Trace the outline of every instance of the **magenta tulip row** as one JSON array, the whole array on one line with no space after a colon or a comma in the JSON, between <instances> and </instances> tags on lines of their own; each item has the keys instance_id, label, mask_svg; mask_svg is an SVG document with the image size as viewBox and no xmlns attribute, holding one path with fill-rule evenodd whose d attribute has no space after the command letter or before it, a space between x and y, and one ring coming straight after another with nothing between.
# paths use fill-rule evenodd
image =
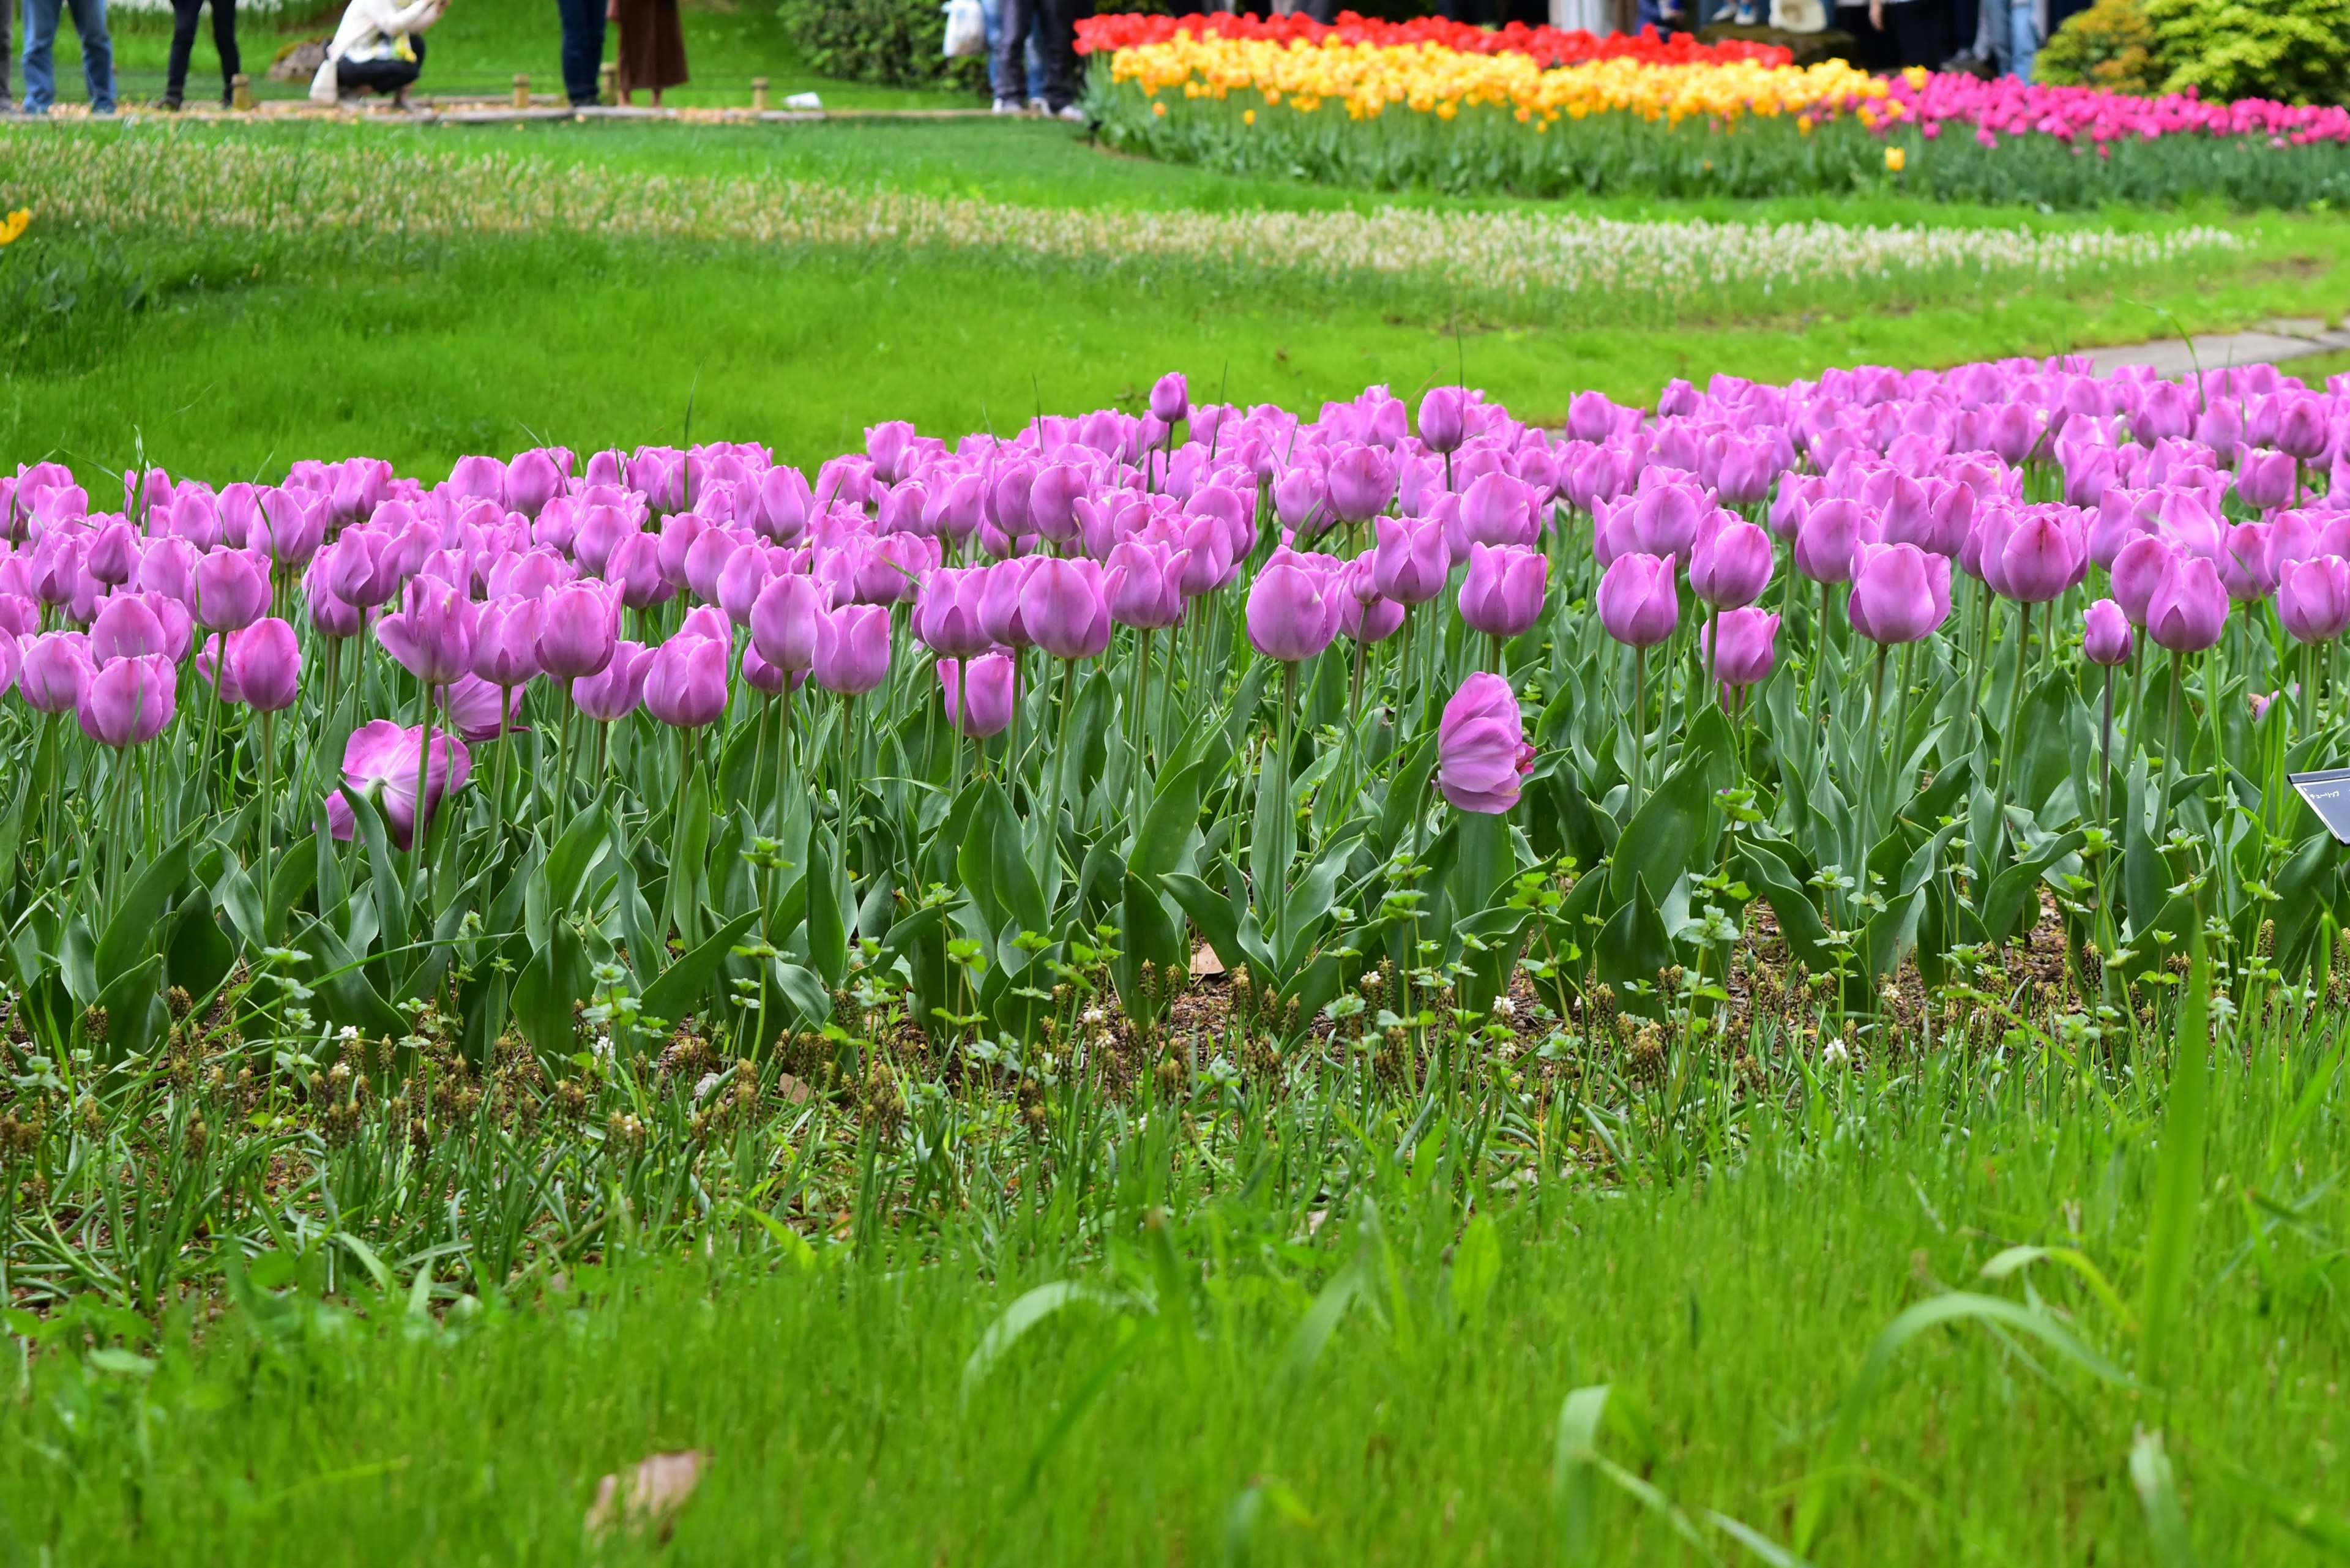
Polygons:
<instances>
[{"instance_id":1,"label":"magenta tulip row","mask_svg":"<svg viewBox=\"0 0 2350 1568\"><path fill-rule=\"evenodd\" d=\"M1594 608L1609 637L1645 649L1675 633L1685 592L1706 609L1700 646L1713 678L1732 690L1761 681L1775 665L1780 617L1760 607L1781 561L1811 584L1837 587L1853 631L1881 646L1923 639L1950 617L1953 567L2009 601L2045 604L2103 570L2112 596L2086 612L2088 656L2126 659L2137 634L2182 653L2212 646L2234 605L2269 601L2293 638L2328 642L2350 622L2350 388L2311 389L2264 366L2179 381L2088 375L2078 362L2013 361L1909 374L1863 368L1777 388L1720 376L1704 392L1677 381L1651 411L1579 395L1562 435L1527 426L1471 391L1438 387L1411 412L1382 386L1305 420L1276 408L1193 407L1180 374L1160 381L1148 414L1043 418L1010 440L968 436L952 448L894 421L808 475L752 444L464 458L430 488L375 460L297 463L283 485L211 487L156 471L123 476L120 512L101 513L66 468L38 463L0 481L8 545L0 561L0 684L111 748L140 746L172 723L185 663L228 701L272 713L298 701L306 650L369 634L428 691L453 736L375 721L352 736L345 782L382 802L397 838L470 772L467 746L501 734L533 682L552 681L585 718L609 723L637 711L685 730L719 722L736 690L780 695L805 682L855 699L889 678L899 603L910 635L934 657L946 715L967 735L987 738L1011 722L1021 649L1068 661L1103 656L1121 626L1147 639L1238 583L1247 641L1270 660L1391 639L1417 607L1448 595L1467 630L1506 642L1542 619L1555 561L1596 575ZM1524 754L1513 703L1489 679L1462 687L1442 723L1445 793L1466 809L1506 809ZM674 627L653 646L628 637L629 615ZM2064 499L2027 502L2029 472Z\"/></svg>"}]
</instances>

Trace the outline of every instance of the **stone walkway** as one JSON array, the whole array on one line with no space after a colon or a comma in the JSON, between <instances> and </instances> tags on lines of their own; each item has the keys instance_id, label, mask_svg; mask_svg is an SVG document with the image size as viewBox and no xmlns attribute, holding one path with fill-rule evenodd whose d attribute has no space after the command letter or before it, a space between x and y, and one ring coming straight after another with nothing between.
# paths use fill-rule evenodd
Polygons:
<instances>
[{"instance_id":1,"label":"stone walkway","mask_svg":"<svg viewBox=\"0 0 2350 1568\"><path fill-rule=\"evenodd\" d=\"M2124 366L2150 366L2166 378L2236 365L2280 363L2323 354L2350 352L2350 323L2331 327L2324 318L2272 318L2257 329L2230 334L2198 335L2189 339L2169 339L2090 350L2096 373L2103 375Z\"/></svg>"}]
</instances>

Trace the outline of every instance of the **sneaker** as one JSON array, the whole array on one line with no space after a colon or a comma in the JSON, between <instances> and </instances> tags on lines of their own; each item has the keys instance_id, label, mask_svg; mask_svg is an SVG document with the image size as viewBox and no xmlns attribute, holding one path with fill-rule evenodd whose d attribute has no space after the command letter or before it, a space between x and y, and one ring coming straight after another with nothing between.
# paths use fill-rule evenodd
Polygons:
<instances>
[{"instance_id":1,"label":"sneaker","mask_svg":"<svg viewBox=\"0 0 2350 1568\"><path fill-rule=\"evenodd\" d=\"M1045 115L1051 112L1046 101L1041 96L1029 99L1025 106L1027 112L1038 115Z\"/></svg>"},{"instance_id":2,"label":"sneaker","mask_svg":"<svg viewBox=\"0 0 2350 1568\"><path fill-rule=\"evenodd\" d=\"M152 101L151 107L159 111L170 113L180 113L183 107L182 99L166 96Z\"/></svg>"},{"instance_id":3,"label":"sneaker","mask_svg":"<svg viewBox=\"0 0 2350 1568\"><path fill-rule=\"evenodd\" d=\"M1017 99L998 97L993 99L993 113L999 116L1017 115L1023 112L1023 106Z\"/></svg>"},{"instance_id":4,"label":"sneaker","mask_svg":"<svg viewBox=\"0 0 2350 1568\"><path fill-rule=\"evenodd\" d=\"M1073 103L1065 106L1055 113L1055 118L1073 123L1085 124L1089 122L1089 118L1084 109Z\"/></svg>"}]
</instances>

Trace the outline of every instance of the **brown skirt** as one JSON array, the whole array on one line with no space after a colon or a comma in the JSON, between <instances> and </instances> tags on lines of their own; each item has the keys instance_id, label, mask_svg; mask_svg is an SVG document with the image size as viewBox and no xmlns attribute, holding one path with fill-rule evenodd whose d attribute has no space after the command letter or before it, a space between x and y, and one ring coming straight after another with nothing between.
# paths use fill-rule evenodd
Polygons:
<instances>
[{"instance_id":1,"label":"brown skirt","mask_svg":"<svg viewBox=\"0 0 2350 1568\"><path fill-rule=\"evenodd\" d=\"M665 88L682 84L689 79L677 0L619 0L619 86L623 92L643 88Z\"/></svg>"}]
</instances>

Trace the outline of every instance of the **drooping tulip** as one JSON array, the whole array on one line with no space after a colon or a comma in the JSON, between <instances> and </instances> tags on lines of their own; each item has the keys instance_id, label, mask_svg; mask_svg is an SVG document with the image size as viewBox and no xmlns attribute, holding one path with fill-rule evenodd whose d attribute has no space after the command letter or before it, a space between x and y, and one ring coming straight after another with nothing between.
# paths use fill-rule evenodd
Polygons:
<instances>
[{"instance_id":1,"label":"drooping tulip","mask_svg":"<svg viewBox=\"0 0 2350 1568\"><path fill-rule=\"evenodd\" d=\"M276 712L290 707L298 696L301 659L299 642L292 627L281 618L269 617L228 636L226 665L245 705L258 711Z\"/></svg>"},{"instance_id":2,"label":"drooping tulip","mask_svg":"<svg viewBox=\"0 0 2350 1568\"><path fill-rule=\"evenodd\" d=\"M2109 597L2096 600L2086 607L2084 613L2084 655L2091 663L2108 668L2126 663L2132 655L2135 641L2130 621L2120 604Z\"/></svg>"},{"instance_id":3,"label":"drooping tulip","mask_svg":"<svg viewBox=\"0 0 2350 1568\"><path fill-rule=\"evenodd\" d=\"M1459 596L1459 608L1463 621L1473 630L1493 637L1513 639L1530 629L1540 618L1545 591L1548 560L1540 551L1525 547L1476 544L1471 547L1468 571Z\"/></svg>"},{"instance_id":4,"label":"drooping tulip","mask_svg":"<svg viewBox=\"0 0 2350 1568\"><path fill-rule=\"evenodd\" d=\"M1596 607L1604 628L1615 640L1635 648L1650 648L1664 641L1678 625L1679 607L1673 561L1668 557L1659 557L1638 551L1619 555L1604 574L1596 596Z\"/></svg>"},{"instance_id":5,"label":"drooping tulip","mask_svg":"<svg viewBox=\"0 0 2350 1568\"><path fill-rule=\"evenodd\" d=\"M2229 597L2212 562L2197 556L2178 560L2149 600L2146 624L2148 635L2161 648L2181 654L2204 651L2219 642L2229 611Z\"/></svg>"},{"instance_id":6,"label":"drooping tulip","mask_svg":"<svg viewBox=\"0 0 2350 1568\"><path fill-rule=\"evenodd\" d=\"M161 653L118 658L91 674L79 697L76 711L80 729L93 740L119 750L151 741L169 725L176 711L178 668Z\"/></svg>"},{"instance_id":7,"label":"drooping tulip","mask_svg":"<svg viewBox=\"0 0 2350 1568\"><path fill-rule=\"evenodd\" d=\"M382 813L392 845L407 851L419 824L419 774L423 776L421 821L427 831L445 797L464 786L471 772L471 753L459 739L435 728L428 739L421 725L403 728L391 720L375 720L353 732L347 744L342 766L343 788L371 800ZM326 805L330 835L340 841L353 838L357 815L339 790L328 795Z\"/></svg>"},{"instance_id":8,"label":"drooping tulip","mask_svg":"<svg viewBox=\"0 0 2350 1568\"><path fill-rule=\"evenodd\" d=\"M878 687L887 676L890 654L890 616L885 607L850 604L829 612L817 622L817 638L813 666L813 680L826 690L846 696L859 696Z\"/></svg>"},{"instance_id":9,"label":"drooping tulip","mask_svg":"<svg viewBox=\"0 0 2350 1568\"><path fill-rule=\"evenodd\" d=\"M719 639L680 633L655 649L647 670L642 692L643 705L657 720L674 728L690 729L710 724L723 713L727 701L727 680L731 654L731 645Z\"/></svg>"},{"instance_id":10,"label":"drooping tulip","mask_svg":"<svg viewBox=\"0 0 2350 1568\"><path fill-rule=\"evenodd\" d=\"M1709 627L1700 629L1700 649L1709 656L1715 679L1726 687L1743 689L1758 683L1769 675L1775 664L1775 639L1781 621L1780 616L1750 607L1725 611Z\"/></svg>"},{"instance_id":11,"label":"drooping tulip","mask_svg":"<svg viewBox=\"0 0 2350 1568\"><path fill-rule=\"evenodd\" d=\"M1010 655L993 651L967 660L942 659L936 663L947 717L961 732L974 739L986 739L1004 730L1012 720L1015 696L1015 665Z\"/></svg>"},{"instance_id":12,"label":"drooping tulip","mask_svg":"<svg viewBox=\"0 0 2350 1568\"><path fill-rule=\"evenodd\" d=\"M1929 554L1911 545L1861 545L1858 549L1847 614L1856 631L1883 647L1918 641L1939 628L1949 615L1950 604L1950 565L1946 557Z\"/></svg>"},{"instance_id":13,"label":"drooping tulip","mask_svg":"<svg viewBox=\"0 0 2350 1568\"><path fill-rule=\"evenodd\" d=\"M2341 636L2350 626L2350 561L2337 556L2323 556L2285 565L2278 587L2277 606L2280 621L2290 635L2303 643L2326 642Z\"/></svg>"},{"instance_id":14,"label":"drooping tulip","mask_svg":"<svg viewBox=\"0 0 2350 1568\"><path fill-rule=\"evenodd\" d=\"M1522 777L1532 770L1534 752L1525 742L1523 718L1516 695L1503 677L1481 670L1469 676L1444 706L1438 728L1438 787L1449 803L1460 810L1482 815L1506 815L1520 799Z\"/></svg>"}]
</instances>

